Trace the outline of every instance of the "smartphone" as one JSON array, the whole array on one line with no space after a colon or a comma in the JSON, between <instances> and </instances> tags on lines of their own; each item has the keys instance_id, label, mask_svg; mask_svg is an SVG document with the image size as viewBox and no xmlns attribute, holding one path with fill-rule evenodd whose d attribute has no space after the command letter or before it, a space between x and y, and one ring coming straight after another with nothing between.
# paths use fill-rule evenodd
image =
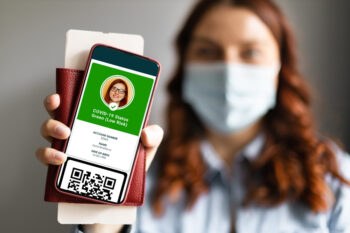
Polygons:
<instances>
[{"instance_id":1,"label":"smartphone","mask_svg":"<svg viewBox=\"0 0 350 233\"><path fill-rule=\"evenodd\" d=\"M96 44L91 49L84 76L83 84L75 108L73 120L70 126L71 134L64 144L64 151L67 155L67 159L58 170L55 184L58 191L88 199L93 199L97 202L116 204L120 204L124 201L137 154L140 149L140 137L141 131L147 121L152 101L160 72L160 64L155 60L102 44Z\"/></svg>"}]
</instances>

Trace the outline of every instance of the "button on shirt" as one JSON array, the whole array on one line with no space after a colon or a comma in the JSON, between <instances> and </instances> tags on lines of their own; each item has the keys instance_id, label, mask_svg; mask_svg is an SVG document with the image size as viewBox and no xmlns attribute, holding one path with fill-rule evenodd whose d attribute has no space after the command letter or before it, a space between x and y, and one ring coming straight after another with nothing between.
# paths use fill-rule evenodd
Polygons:
<instances>
[{"instance_id":1,"label":"button on shirt","mask_svg":"<svg viewBox=\"0 0 350 233\"><path fill-rule=\"evenodd\" d=\"M248 162L258 157L265 142L265 136L261 133L245 147L242 151L238 153L229 173L227 166L217 154L211 144L207 141L202 141L200 146L203 158L208 167L204 178L211 188L199 197L193 207L189 210L185 208L185 196L182 192L179 202L173 203L169 198L165 198L165 212L161 217L154 216L151 206L151 191L156 180L153 171L149 171L147 175L145 204L139 208L136 222L132 226L131 233L229 233L233 232L240 233L317 233L350 233L350 187L329 176L324 177L335 195L335 203L328 211L320 213L312 213L308 207L296 202L287 201L280 205L272 207L249 206L245 208L241 204L246 191L244 184L244 179ZM350 157L331 142L332 148L336 155L341 173L350 181ZM82 233L75 226L74 233Z\"/></svg>"}]
</instances>

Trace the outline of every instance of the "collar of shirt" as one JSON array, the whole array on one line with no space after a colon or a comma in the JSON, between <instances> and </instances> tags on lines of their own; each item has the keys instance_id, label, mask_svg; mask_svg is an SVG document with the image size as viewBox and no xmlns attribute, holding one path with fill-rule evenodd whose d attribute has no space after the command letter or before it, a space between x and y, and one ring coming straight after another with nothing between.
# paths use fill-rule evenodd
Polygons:
<instances>
[{"instance_id":1,"label":"collar of shirt","mask_svg":"<svg viewBox=\"0 0 350 233\"><path fill-rule=\"evenodd\" d=\"M201 154L208 168L208 170L205 175L208 181L211 181L215 176L220 175L223 180L229 179L229 175L228 168L224 161L220 157L215 150L211 143L207 140L203 140L200 144L200 148ZM242 150L237 153L235 161L231 166L235 166L238 164L242 163L245 159L249 161L253 161L259 156L262 149L266 141L266 137L264 133L260 132L254 139L245 146Z\"/></svg>"}]
</instances>

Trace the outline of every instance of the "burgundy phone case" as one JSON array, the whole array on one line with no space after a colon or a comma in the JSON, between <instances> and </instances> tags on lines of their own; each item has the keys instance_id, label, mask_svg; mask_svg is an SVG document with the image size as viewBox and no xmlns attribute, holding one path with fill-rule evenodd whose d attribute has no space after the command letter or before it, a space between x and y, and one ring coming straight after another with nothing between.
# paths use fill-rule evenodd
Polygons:
<instances>
[{"instance_id":1,"label":"burgundy phone case","mask_svg":"<svg viewBox=\"0 0 350 233\"><path fill-rule=\"evenodd\" d=\"M55 119L62 122L67 125L70 125L73 117L75 105L81 88L84 75L84 71L64 68L56 68L56 90L60 97L60 105L56 112ZM136 156L135 162L131 176L129 186L123 203L119 204L120 205L138 206L142 205L144 201L145 179L145 152L143 146L141 145ZM102 203L97 200L81 198L76 196L72 196L58 191L55 186L55 179L58 172L59 166L49 165L48 167L45 191L45 201L52 202L84 203L90 203L109 204L107 203ZM63 152L64 140L54 140L52 143L52 147ZM145 122L145 126L147 125L148 117Z\"/></svg>"}]
</instances>

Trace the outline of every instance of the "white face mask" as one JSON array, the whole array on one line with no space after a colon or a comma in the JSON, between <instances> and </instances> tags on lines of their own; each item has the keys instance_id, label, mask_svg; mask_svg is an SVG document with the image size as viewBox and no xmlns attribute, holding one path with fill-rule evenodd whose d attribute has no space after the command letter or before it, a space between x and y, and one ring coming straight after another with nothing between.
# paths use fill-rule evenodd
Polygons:
<instances>
[{"instance_id":1,"label":"white face mask","mask_svg":"<svg viewBox=\"0 0 350 233\"><path fill-rule=\"evenodd\" d=\"M267 113L267 111L275 106L277 89L276 84L276 80L280 67L279 65L273 66L265 66L234 63L223 63L190 63L186 64L183 87L183 97L185 101L189 103L205 125L214 130L223 133L232 133L243 129L254 123Z\"/></svg>"}]
</instances>

